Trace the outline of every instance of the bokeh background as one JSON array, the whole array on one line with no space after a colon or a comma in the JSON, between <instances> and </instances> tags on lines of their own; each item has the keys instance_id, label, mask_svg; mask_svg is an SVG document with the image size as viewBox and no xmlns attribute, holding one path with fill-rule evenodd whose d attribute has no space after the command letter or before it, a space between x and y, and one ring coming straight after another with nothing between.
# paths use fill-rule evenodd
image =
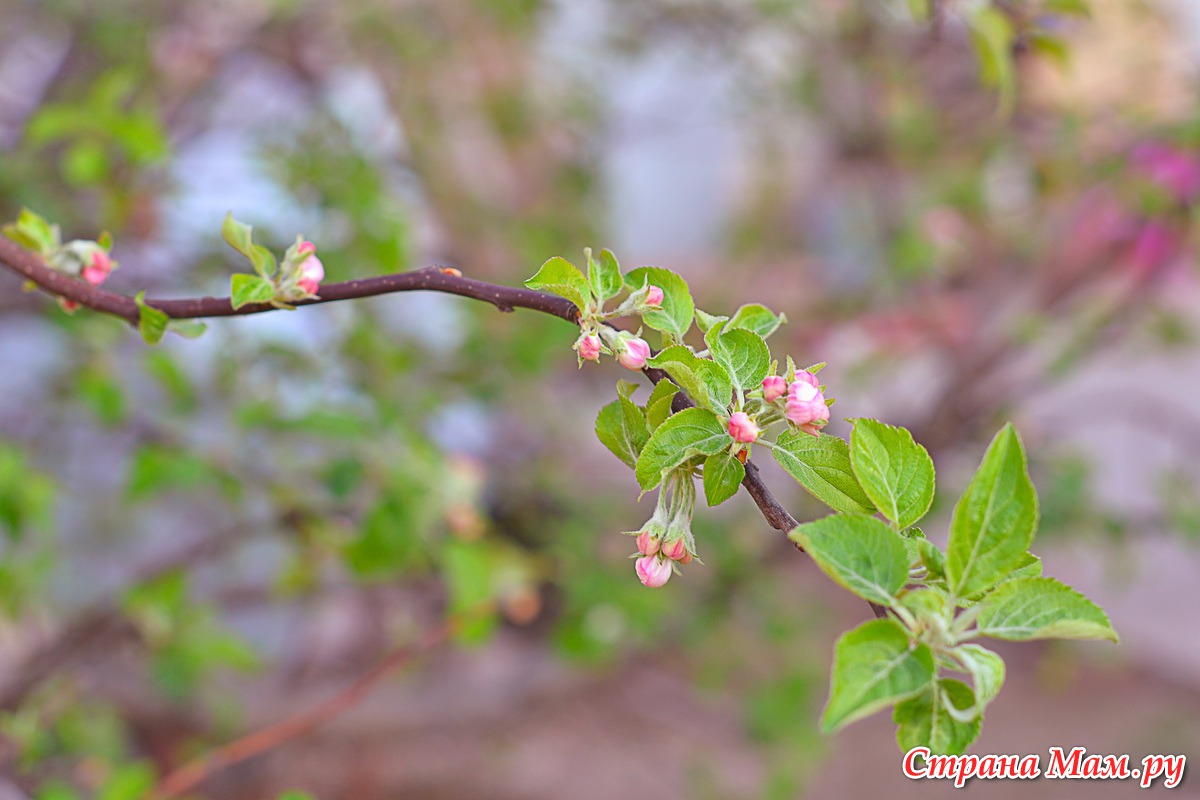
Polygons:
<instances>
[{"instance_id":1,"label":"bokeh background","mask_svg":"<svg viewBox=\"0 0 1200 800\"><path fill-rule=\"evenodd\" d=\"M1123 642L1001 645L1010 675L973 751L1043 755L1053 745L1105 753L1200 753L1199 493L1200 304L1194 223L1200 191L1200 6L1189 0L947 0L932 6L895 0L345 0L313 3L258 0L3 0L0 4L0 218L30 207L60 224L69 239L113 231L120 268L105 287L154 297L223 294L240 263L218 234L228 210L280 251L300 232L317 243L331 281L446 263L482 279L518 286L546 258L610 246L627 268L653 263L682 273L701 307L717 313L761 301L790 318L773 342L803 364L821 361L839 413L908 425L936 458L940 498L926 533L943 543L950 506L998 426L1013 419L1028 446L1043 511L1036 551L1047 569L1107 608ZM241 800L301 789L318 798L741 798L942 796L954 788L906 780L886 712L826 739L817 730L834 638L868 613L767 526L746 495L697 519L702 566L651 592L635 580L627 538L651 513L629 472L595 440L591 424L623 371L611 363L577 371L567 323L448 296L408 294L211 323L204 337L148 347L121 322L84 311L72 316L0 273L0 798L131 800L190 757L309 707L362 677L387 652L491 596L500 610L413 663L331 724L209 778L191 796ZM1008 797L1131 796L1132 784L974 783L967 792ZM825 512L767 460L764 478L801 520ZM977 20L986 6L1008 19L1014 37L991 47Z\"/></svg>"}]
</instances>

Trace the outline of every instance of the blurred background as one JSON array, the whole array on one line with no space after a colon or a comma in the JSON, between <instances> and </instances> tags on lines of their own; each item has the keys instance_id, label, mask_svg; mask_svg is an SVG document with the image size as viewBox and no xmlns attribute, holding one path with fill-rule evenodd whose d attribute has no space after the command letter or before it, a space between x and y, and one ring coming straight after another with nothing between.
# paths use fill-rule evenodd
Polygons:
<instances>
[{"instance_id":1,"label":"blurred background","mask_svg":"<svg viewBox=\"0 0 1200 800\"><path fill-rule=\"evenodd\" d=\"M1123 642L1001 645L1010 676L973 752L1042 754L1052 745L1104 753L1200 754L1200 622L1195 613L1200 527L1200 293L1195 262L1200 170L1200 6L1188 0L756 0L347 0L309 3L284 0L0 0L0 219L30 207L61 225L67 239L113 231L120 267L105 288L155 297L226 294L230 272L246 269L218 235L229 210L279 253L300 232L317 243L331 281L448 263L477 278L516 286L553 254L580 261L584 246L613 248L626 268L652 263L682 273L701 307L717 314L760 301L791 320L772 341L802 364L822 361L839 417L870 416L911 427L939 467L939 499L925 533L943 544L950 507L996 429L1011 418L1026 439L1043 514L1036 550L1054 574L1099 601ZM596 441L591 424L624 372L610 362L577 371L566 322L442 295L406 294L211 323L204 337L148 347L120 321L83 311L72 316L0 273L0 798L132 800L191 757L306 709L355 682L392 649L491 597L498 605L328 725L207 778L189 796L241 800L301 790L316 798L741 798L941 796L954 787L906 780L887 712L826 739L817 732L834 638L870 613L768 527L746 495L696 519L702 566L652 592L636 581L625 536L651 514L630 472ZM971 793L1022 797L1129 796L1132 784L972 783ZM766 481L802 521L826 512L759 453Z\"/></svg>"}]
</instances>

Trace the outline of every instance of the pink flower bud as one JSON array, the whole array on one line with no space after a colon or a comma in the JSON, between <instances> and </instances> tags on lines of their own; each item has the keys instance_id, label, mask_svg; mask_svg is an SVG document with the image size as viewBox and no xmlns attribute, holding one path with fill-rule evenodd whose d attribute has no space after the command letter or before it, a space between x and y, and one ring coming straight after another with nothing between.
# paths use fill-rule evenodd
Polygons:
<instances>
[{"instance_id":1,"label":"pink flower bud","mask_svg":"<svg viewBox=\"0 0 1200 800\"><path fill-rule=\"evenodd\" d=\"M797 380L790 385L788 392L789 396L786 406L786 416L793 423L812 435L817 435L818 428L829 420L829 411L821 391L815 386L804 380Z\"/></svg>"},{"instance_id":2,"label":"pink flower bud","mask_svg":"<svg viewBox=\"0 0 1200 800\"><path fill-rule=\"evenodd\" d=\"M589 361L597 361L602 351L602 343L600 337L595 334L589 334L580 337L575 346L580 358Z\"/></svg>"},{"instance_id":3,"label":"pink flower bud","mask_svg":"<svg viewBox=\"0 0 1200 800\"><path fill-rule=\"evenodd\" d=\"M820 384L818 377L814 374L806 370L797 370L795 377L795 382L793 382L792 387L796 386L796 382L801 382L810 384L812 387L819 388ZM791 391L791 387L789 387L789 392Z\"/></svg>"},{"instance_id":4,"label":"pink flower bud","mask_svg":"<svg viewBox=\"0 0 1200 800\"><path fill-rule=\"evenodd\" d=\"M664 558L677 561L688 555L688 552L683 537L667 542L662 543L661 548L661 553Z\"/></svg>"},{"instance_id":5,"label":"pink flower bud","mask_svg":"<svg viewBox=\"0 0 1200 800\"><path fill-rule=\"evenodd\" d=\"M664 298L664 294L662 289L654 285L648 285L647 292L643 304L647 306L656 307L661 306Z\"/></svg>"},{"instance_id":6,"label":"pink flower bud","mask_svg":"<svg viewBox=\"0 0 1200 800\"><path fill-rule=\"evenodd\" d=\"M621 365L631 370L641 370L645 365L650 355L650 347L645 341L637 337L631 337L624 341L624 348L618 356L618 360Z\"/></svg>"},{"instance_id":7,"label":"pink flower bud","mask_svg":"<svg viewBox=\"0 0 1200 800\"><path fill-rule=\"evenodd\" d=\"M760 433L760 429L745 412L738 411L732 414L728 423L728 430L731 436L735 441L743 443L752 443L757 439Z\"/></svg>"},{"instance_id":8,"label":"pink flower bud","mask_svg":"<svg viewBox=\"0 0 1200 800\"><path fill-rule=\"evenodd\" d=\"M89 261L82 270L82 276L86 282L93 286L97 286L105 280L112 270L112 261L108 253L101 249L97 249L93 253Z\"/></svg>"},{"instance_id":9,"label":"pink flower bud","mask_svg":"<svg viewBox=\"0 0 1200 800\"><path fill-rule=\"evenodd\" d=\"M638 552L645 556L653 555L658 551L660 543L658 538L647 531L643 531L636 537Z\"/></svg>"},{"instance_id":10,"label":"pink flower bud","mask_svg":"<svg viewBox=\"0 0 1200 800\"><path fill-rule=\"evenodd\" d=\"M313 254L316 252L316 248L315 244L309 241L303 241L298 245L296 247L295 254L298 256L305 256Z\"/></svg>"},{"instance_id":11,"label":"pink flower bud","mask_svg":"<svg viewBox=\"0 0 1200 800\"><path fill-rule=\"evenodd\" d=\"M648 555L635 561L635 567L638 577L644 585L650 588L660 587L668 581L673 571L670 561L664 560L655 555Z\"/></svg>"},{"instance_id":12,"label":"pink flower bud","mask_svg":"<svg viewBox=\"0 0 1200 800\"><path fill-rule=\"evenodd\" d=\"M772 375L763 380L763 392L764 400L769 403L783 396L787 393L787 383L784 377Z\"/></svg>"},{"instance_id":13,"label":"pink flower bud","mask_svg":"<svg viewBox=\"0 0 1200 800\"><path fill-rule=\"evenodd\" d=\"M315 246L310 242L304 242L298 247L297 252L307 252L307 257L300 264L298 269L299 279L296 285L309 294L316 294L319 287L319 283L323 280L325 275L322 263L315 255ZM305 250L306 246L312 249Z\"/></svg>"}]
</instances>

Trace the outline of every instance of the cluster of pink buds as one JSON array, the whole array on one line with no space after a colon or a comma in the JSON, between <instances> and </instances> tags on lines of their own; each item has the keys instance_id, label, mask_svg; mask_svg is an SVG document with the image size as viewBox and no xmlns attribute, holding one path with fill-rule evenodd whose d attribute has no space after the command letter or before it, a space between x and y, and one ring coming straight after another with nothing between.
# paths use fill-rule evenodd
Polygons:
<instances>
[{"instance_id":1,"label":"cluster of pink buds","mask_svg":"<svg viewBox=\"0 0 1200 800\"><path fill-rule=\"evenodd\" d=\"M110 255L104 245L93 241L83 240L74 240L62 246L47 256L47 260L52 267L58 270L79 276L91 286L98 286L106 280L113 270L117 268L117 263ZM74 312L80 306L77 302L59 297L59 303L67 312Z\"/></svg>"},{"instance_id":2,"label":"cluster of pink buds","mask_svg":"<svg viewBox=\"0 0 1200 800\"><path fill-rule=\"evenodd\" d=\"M282 261L278 280L279 296L286 301L293 301L315 297L325 276L323 265L316 253L316 245L298 236L296 242L287 250Z\"/></svg>"},{"instance_id":3,"label":"cluster of pink buds","mask_svg":"<svg viewBox=\"0 0 1200 800\"><path fill-rule=\"evenodd\" d=\"M788 397L786 405L786 418L802 430L814 436L818 436L820 428L827 424L830 416L829 409L816 376L810 372L802 370L796 372L796 379L788 386Z\"/></svg>"},{"instance_id":4,"label":"cluster of pink buds","mask_svg":"<svg viewBox=\"0 0 1200 800\"><path fill-rule=\"evenodd\" d=\"M695 502L695 489L690 473L675 472L663 483L654 514L641 530L630 534L636 536L637 552L632 557L636 559L635 570L640 581L650 589L664 585L679 566L688 564L694 560L694 541L690 529Z\"/></svg>"},{"instance_id":5,"label":"cluster of pink buds","mask_svg":"<svg viewBox=\"0 0 1200 800\"><path fill-rule=\"evenodd\" d=\"M320 282L324 279L325 275L322 262L315 256L316 248L311 241L302 241L295 248L295 256L301 260L297 269L297 286L309 295L316 295Z\"/></svg>"},{"instance_id":6,"label":"cluster of pink buds","mask_svg":"<svg viewBox=\"0 0 1200 800\"><path fill-rule=\"evenodd\" d=\"M591 326L585 324L573 347L576 351L581 365L583 361L598 361L602 353L613 353L621 365L631 370L642 370L651 354L650 346L646 341L635 335L624 331L618 331L603 325Z\"/></svg>"},{"instance_id":7,"label":"cluster of pink buds","mask_svg":"<svg viewBox=\"0 0 1200 800\"><path fill-rule=\"evenodd\" d=\"M794 370L794 378L790 384L783 377L776 375L769 376L763 380L762 389L764 401L771 404L786 396L785 415L788 420L805 432L815 436L819 434L819 430L826 425L830 417L828 405L816 375L808 370ZM753 439L742 439L735 431L734 421L731 416L729 431L736 441L753 441ZM754 428L755 436L758 428Z\"/></svg>"}]
</instances>

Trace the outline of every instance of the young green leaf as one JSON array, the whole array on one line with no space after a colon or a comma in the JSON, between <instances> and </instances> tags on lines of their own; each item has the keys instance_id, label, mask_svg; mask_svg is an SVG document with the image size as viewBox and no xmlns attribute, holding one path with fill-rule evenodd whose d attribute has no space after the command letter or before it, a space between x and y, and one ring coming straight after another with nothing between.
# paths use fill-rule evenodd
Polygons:
<instances>
[{"instance_id":1,"label":"young green leaf","mask_svg":"<svg viewBox=\"0 0 1200 800\"><path fill-rule=\"evenodd\" d=\"M881 512L901 528L906 528L916 523L928 510L934 498L935 476L933 462L925 448L915 442L909 431L873 420L860 418L855 420L850 442L850 453L852 468L863 490Z\"/></svg>"},{"instance_id":2,"label":"young green leaf","mask_svg":"<svg viewBox=\"0 0 1200 800\"><path fill-rule=\"evenodd\" d=\"M848 445L843 439L825 434L815 437L803 432L788 430L780 435L772 451L778 463L807 490L835 510L848 513L873 513L875 508L858 483L852 471Z\"/></svg>"},{"instance_id":3,"label":"young green leaf","mask_svg":"<svg viewBox=\"0 0 1200 800\"><path fill-rule=\"evenodd\" d=\"M46 257L60 246L60 237L56 228L43 217L27 208L22 208L18 216L16 223L4 226L5 235L22 245L37 252Z\"/></svg>"},{"instance_id":4,"label":"young green leaf","mask_svg":"<svg viewBox=\"0 0 1200 800\"><path fill-rule=\"evenodd\" d=\"M724 414L732 398L732 382L725 368L713 361L697 357L689 348L683 345L675 345L665 349L646 362L650 366L665 370L677 385L687 393L700 407Z\"/></svg>"},{"instance_id":5,"label":"young green leaf","mask_svg":"<svg viewBox=\"0 0 1200 800\"><path fill-rule=\"evenodd\" d=\"M525 281L525 285L531 289L548 292L566 298L576 305L582 312L591 300L591 289L588 281L576 266L561 257L556 256L546 261L535 275Z\"/></svg>"},{"instance_id":6,"label":"young green leaf","mask_svg":"<svg viewBox=\"0 0 1200 800\"><path fill-rule=\"evenodd\" d=\"M1005 663L999 655L977 644L963 644L950 651L950 656L960 664L972 677L974 685L976 701L980 714L998 694L1004 683L1006 671ZM958 708L967 708L959 704Z\"/></svg>"},{"instance_id":7,"label":"young green leaf","mask_svg":"<svg viewBox=\"0 0 1200 800\"><path fill-rule=\"evenodd\" d=\"M787 322L786 316L782 313L777 315L761 304L747 304L738 308L727 326L727 330L740 329L750 330L764 339L768 337L783 324Z\"/></svg>"},{"instance_id":8,"label":"young green leaf","mask_svg":"<svg viewBox=\"0 0 1200 800\"><path fill-rule=\"evenodd\" d=\"M233 218L231 211L225 219L222 226L222 236L229 245L249 259L252 258L253 245L252 236L252 227Z\"/></svg>"},{"instance_id":9,"label":"young green leaf","mask_svg":"<svg viewBox=\"0 0 1200 800\"><path fill-rule=\"evenodd\" d=\"M961 755L978 736L982 721L980 716L969 722L960 722L949 712L950 708L971 708L976 702L971 688L962 682L950 678L936 681L921 694L896 705L893 717L898 726L896 738L901 749L906 752L914 747L926 746L933 755Z\"/></svg>"},{"instance_id":10,"label":"young green leaf","mask_svg":"<svg viewBox=\"0 0 1200 800\"><path fill-rule=\"evenodd\" d=\"M908 559L903 538L877 518L856 514L836 514L796 527L788 537L800 544L826 574L837 583L860 597L883 606L891 606L895 601L895 595L904 585L908 577Z\"/></svg>"},{"instance_id":11,"label":"young green leaf","mask_svg":"<svg viewBox=\"0 0 1200 800\"><path fill-rule=\"evenodd\" d=\"M698 455L709 456L731 446L732 440L726 429L712 412L699 408L689 408L671 416L653 432L643 449L636 465L635 472L639 485L645 490L651 490L660 483L665 472Z\"/></svg>"},{"instance_id":12,"label":"young green leaf","mask_svg":"<svg viewBox=\"0 0 1200 800\"><path fill-rule=\"evenodd\" d=\"M718 323L728 321L729 318L725 316L717 316L709 314L697 308L695 311L695 323L702 333L706 333L710 330L712 326Z\"/></svg>"},{"instance_id":13,"label":"young green leaf","mask_svg":"<svg viewBox=\"0 0 1200 800\"><path fill-rule=\"evenodd\" d=\"M150 344L156 344L161 341L168 327L170 319L166 313L145 304L144 299L145 292L141 291L134 297L139 310L139 331L145 341Z\"/></svg>"},{"instance_id":14,"label":"young green leaf","mask_svg":"<svg viewBox=\"0 0 1200 800\"><path fill-rule=\"evenodd\" d=\"M948 584L959 598L974 598L1007 577L1009 571L1022 564L1033 538L1038 515L1036 492L1027 474L1025 456L1021 441L1010 423L996 435L953 513L945 565Z\"/></svg>"},{"instance_id":15,"label":"young green leaf","mask_svg":"<svg viewBox=\"0 0 1200 800\"><path fill-rule=\"evenodd\" d=\"M1119 639L1103 610L1089 599L1072 588L1052 578L1023 578L1004 582L980 601L977 625L980 633L991 637L1010 640L1024 640L1048 638L1104 638L1115 642Z\"/></svg>"},{"instance_id":16,"label":"young green leaf","mask_svg":"<svg viewBox=\"0 0 1200 800\"><path fill-rule=\"evenodd\" d=\"M192 339L198 338L207 330L207 324L199 320L189 319L171 320L167 328L185 338Z\"/></svg>"},{"instance_id":17,"label":"young green leaf","mask_svg":"<svg viewBox=\"0 0 1200 800\"><path fill-rule=\"evenodd\" d=\"M231 305L235 309L248 304L269 302L275 295L275 287L271 282L260 276L243 273L235 273L231 278Z\"/></svg>"},{"instance_id":18,"label":"young green leaf","mask_svg":"<svg viewBox=\"0 0 1200 800\"><path fill-rule=\"evenodd\" d=\"M704 462L703 481L706 500L709 507L719 505L735 495L745 475L745 468L737 458L725 450L709 456Z\"/></svg>"},{"instance_id":19,"label":"young green leaf","mask_svg":"<svg viewBox=\"0 0 1200 800\"><path fill-rule=\"evenodd\" d=\"M596 420L595 431L598 438L615 455L632 468L636 467L639 456L650 435L645 414L634 402L624 395L619 395L617 399L602 408Z\"/></svg>"},{"instance_id":20,"label":"young green leaf","mask_svg":"<svg viewBox=\"0 0 1200 800\"><path fill-rule=\"evenodd\" d=\"M905 629L896 620L879 619L866 622L841 636L836 643L829 698L822 717L822 728L828 733L894 703L917 695L931 685L934 675L934 657L931 649L923 643L911 643Z\"/></svg>"},{"instance_id":21,"label":"young green leaf","mask_svg":"<svg viewBox=\"0 0 1200 800\"><path fill-rule=\"evenodd\" d=\"M606 300L617 295L621 290L623 284L619 264L614 254L609 249L602 249L594 259L590 249L587 251L588 269L587 279L593 296L601 303Z\"/></svg>"},{"instance_id":22,"label":"young green leaf","mask_svg":"<svg viewBox=\"0 0 1200 800\"><path fill-rule=\"evenodd\" d=\"M751 331L743 329L728 330L724 323L717 323L710 328L704 337L713 360L724 368L733 382L743 393L755 388L761 387L763 379L767 376L770 365L770 351L762 337Z\"/></svg>"},{"instance_id":23,"label":"young green leaf","mask_svg":"<svg viewBox=\"0 0 1200 800\"><path fill-rule=\"evenodd\" d=\"M678 387L669 380L660 380L655 386L645 406L648 425L652 432L670 416L672 403L678 392Z\"/></svg>"},{"instance_id":24,"label":"young green leaf","mask_svg":"<svg viewBox=\"0 0 1200 800\"><path fill-rule=\"evenodd\" d=\"M657 286L663 291L664 297L660 308L648 311L642 317L645 324L651 328L682 338L692 324L695 308L688 286L682 277L666 269L655 267L641 267L625 275L625 285L632 290L638 290L646 283Z\"/></svg>"}]
</instances>

